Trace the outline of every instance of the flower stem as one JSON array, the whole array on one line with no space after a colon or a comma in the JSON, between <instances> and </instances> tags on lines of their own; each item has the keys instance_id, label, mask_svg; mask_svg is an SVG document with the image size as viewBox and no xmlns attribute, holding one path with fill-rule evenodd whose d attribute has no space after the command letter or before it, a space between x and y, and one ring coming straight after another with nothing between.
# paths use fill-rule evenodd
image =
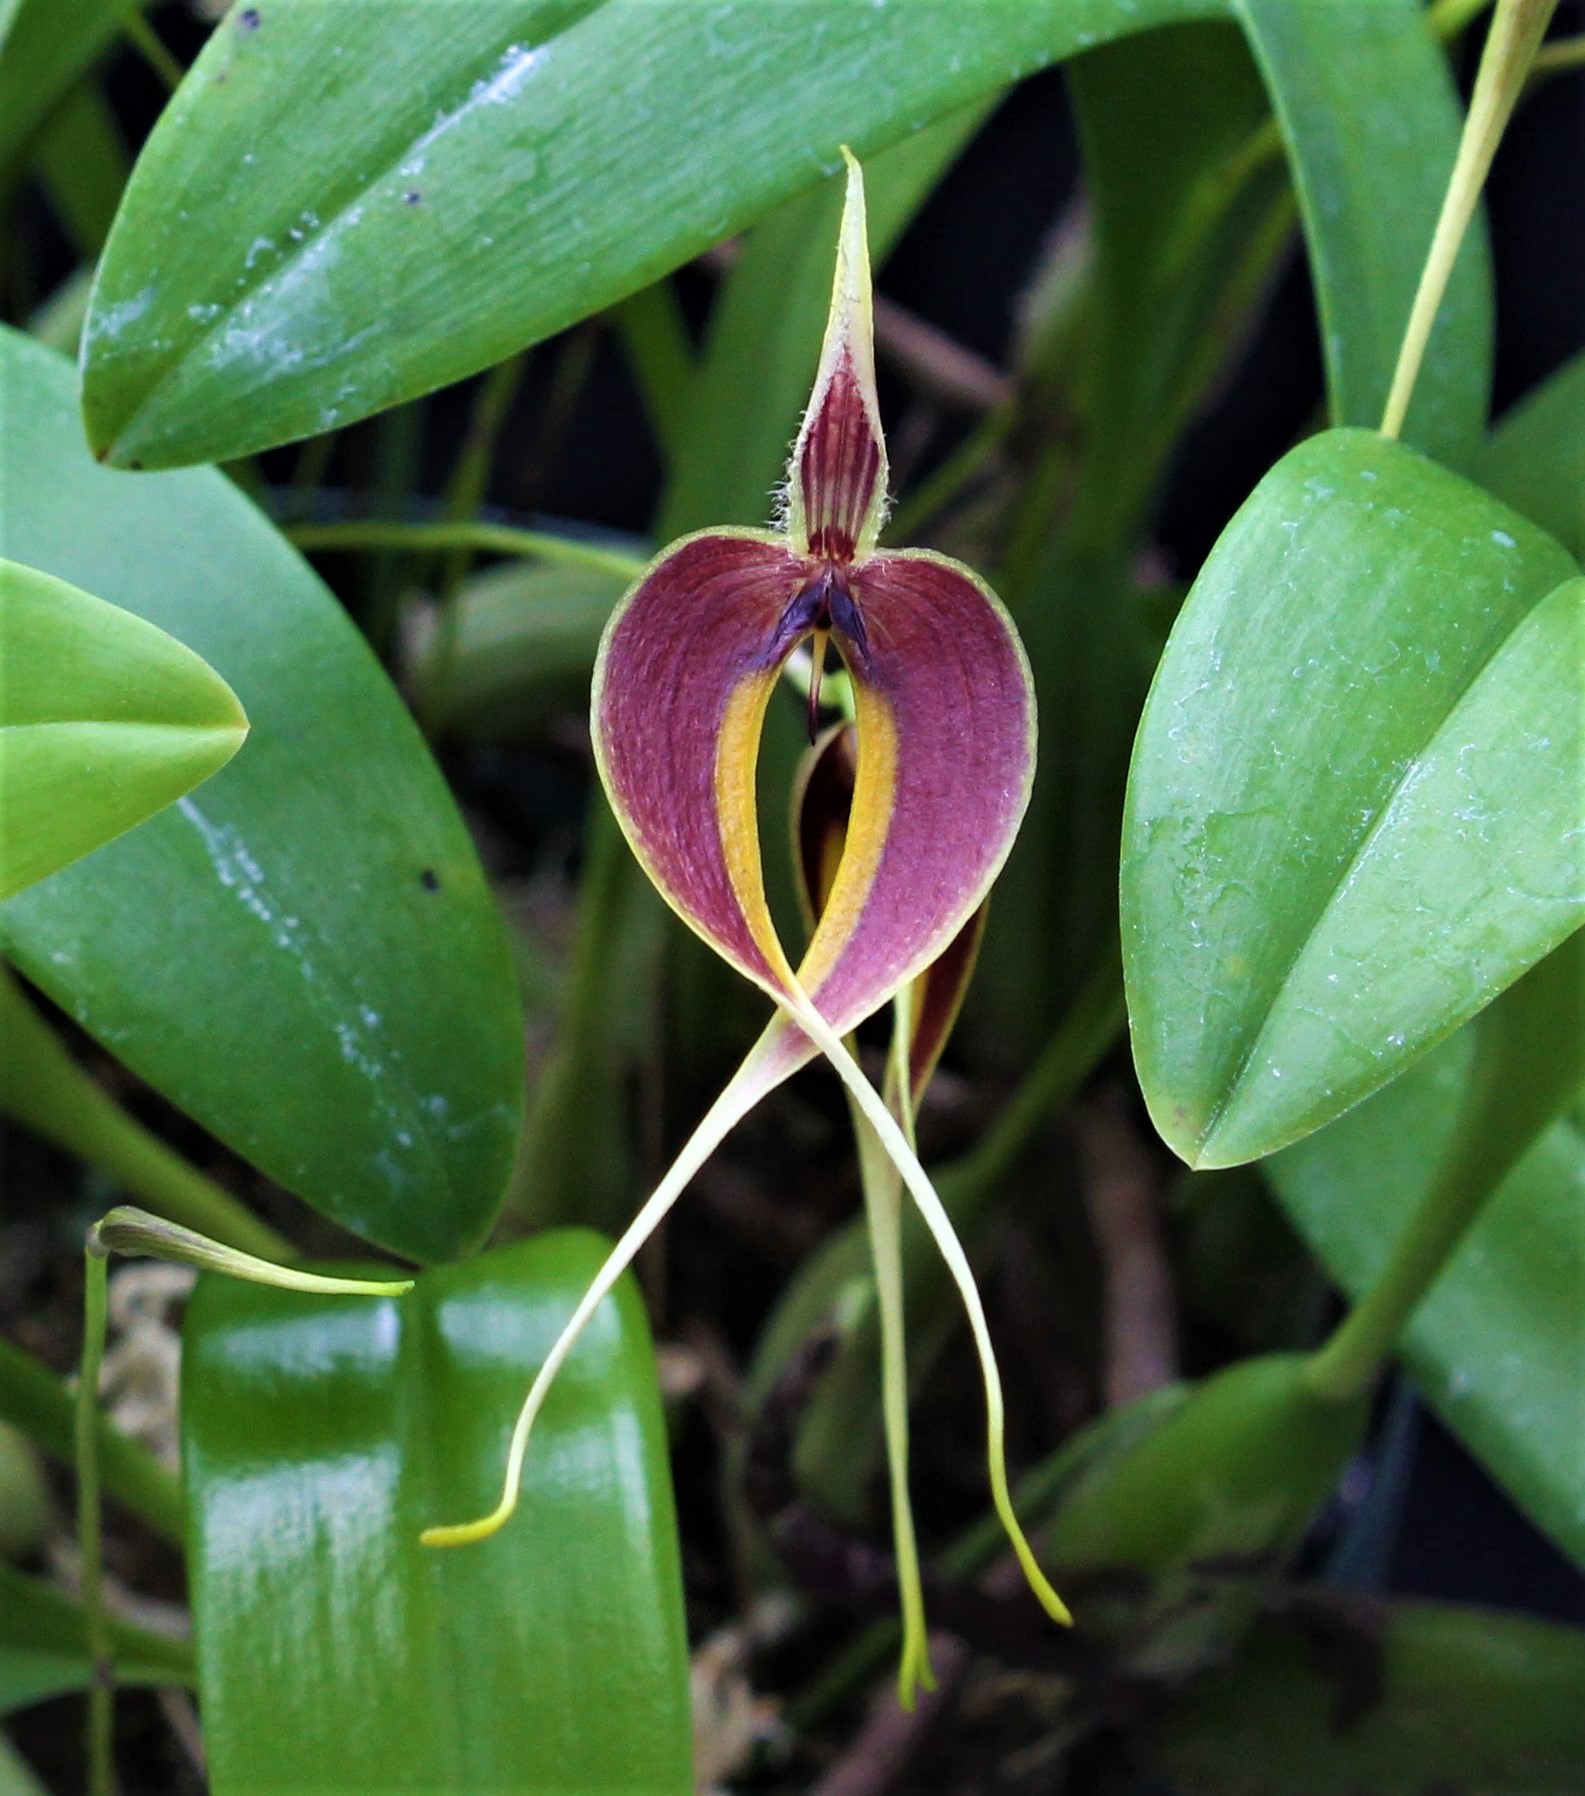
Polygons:
<instances>
[{"instance_id":1,"label":"flower stem","mask_svg":"<svg viewBox=\"0 0 1585 1796\"><path fill-rule=\"evenodd\" d=\"M965 1252L942 1202L899 1126L836 1033L804 992L796 990L783 1002L787 1013L820 1049L844 1083L900 1173L959 1290L980 1363L985 1400L987 1460L993 1506L1033 1593L1053 1620L1070 1624L1071 1615L1040 1567L1012 1505L1006 1470L1004 1394L984 1307Z\"/></svg>"},{"instance_id":2,"label":"flower stem","mask_svg":"<svg viewBox=\"0 0 1585 1796\"><path fill-rule=\"evenodd\" d=\"M908 1485L909 1429L901 1230L901 1186L868 1120L855 1111L854 1122L880 1319L883 1416L890 1486L893 1540L902 1622L902 1651L898 1668L898 1695L903 1708L913 1710L919 1686L932 1691L936 1686L929 1660L921 1571Z\"/></svg>"},{"instance_id":3,"label":"flower stem","mask_svg":"<svg viewBox=\"0 0 1585 1796\"><path fill-rule=\"evenodd\" d=\"M1498 0L1483 54L1455 164L1404 335L1381 426L1381 435L1395 439L1400 436L1424 354L1451 272L1507 120L1523 88L1529 67L1556 5L1556 0Z\"/></svg>"},{"instance_id":4,"label":"flower stem","mask_svg":"<svg viewBox=\"0 0 1585 1796\"><path fill-rule=\"evenodd\" d=\"M473 520L429 523L409 523L369 520L343 523L305 524L288 527L286 534L303 551L337 551L389 547L418 553L456 549L536 558L555 564L587 568L633 580L647 564L636 556L556 534Z\"/></svg>"},{"instance_id":5,"label":"flower stem","mask_svg":"<svg viewBox=\"0 0 1585 1796\"><path fill-rule=\"evenodd\" d=\"M909 1489L909 1430L900 1177L867 1119L850 1098L874 1273L881 1337L882 1407L891 1499L893 1536L902 1625L902 1648L898 1669L898 1698L904 1710L913 1711L919 1687L933 1691L937 1684L930 1664L921 1571ZM915 1141L911 1080L913 1025L912 986L903 986L893 1000L893 1029L884 1097L911 1146Z\"/></svg>"},{"instance_id":6,"label":"flower stem","mask_svg":"<svg viewBox=\"0 0 1585 1796\"><path fill-rule=\"evenodd\" d=\"M89 1796L110 1796L112 1785L112 1710L114 1687L114 1663L103 1599L103 1565L97 1418L97 1402L107 1326L107 1251L91 1230L85 1250L84 1329L76 1417L77 1519L85 1632L90 1668L86 1741Z\"/></svg>"}]
</instances>

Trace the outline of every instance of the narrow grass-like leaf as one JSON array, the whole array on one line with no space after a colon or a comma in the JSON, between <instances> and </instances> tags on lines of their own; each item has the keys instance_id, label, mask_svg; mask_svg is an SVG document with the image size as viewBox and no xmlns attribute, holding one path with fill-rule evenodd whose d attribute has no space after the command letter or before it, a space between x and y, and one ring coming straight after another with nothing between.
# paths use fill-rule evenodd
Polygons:
<instances>
[{"instance_id":1,"label":"narrow grass-like leaf","mask_svg":"<svg viewBox=\"0 0 1585 1796\"><path fill-rule=\"evenodd\" d=\"M497 1485L511 1409L604 1252L592 1235L554 1234L425 1275L402 1300L322 1299L204 1279L188 1319L183 1408L200 1684L216 1796L320 1792L602 1790L681 1796L691 1790L686 1648L665 1441L647 1325L631 1283L602 1308L551 1394L527 1474L524 1524L467 1553L435 1554L417 1543L425 1523L484 1504Z\"/></svg>"},{"instance_id":2,"label":"narrow grass-like leaf","mask_svg":"<svg viewBox=\"0 0 1585 1796\"><path fill-rule=\"evenodd\" d=\"M6 898L119 836L209 778L236 753L247 733L247 721L233 692L196 654L150 623L35 569L0 559L0 898Z\"/></svg>"},{"instance_id":3,"label":"narrow grass-like leaf","mask_svg":"<svg viewBox=\"0 0 1585 1796\"><path fill-rule=\"evenodd\" d=\"M1585 908L1578 809L1581 742L1578 679L1585 586L1563 548L1484 492L1401 446L1352 430L1312 438L1274 468L1223 534L1178 619L1147 703L1131 769L1122 872L1125 959L1136 1061L1156 1127L1190 1164L1225 1165L1267 1154L1326 1122L1385 1083L1568 935Z\"/></svg>"},{"instance_id":4,"label":"narrow grass-like leaf","mask_svg":"<svg viewBox=\"0 0 1585 1796\"><path fill-rule=\"evenodd\" d=\"M118 475L95 464L81 438L71 366L24 337L0 332L0 552L80 585L181 637L231 681L254 725L247 750L202 792L0 909L0 942L29 978L152 1084L282 1184L379 1244L423 1260L462 1252L482 1239L499 1203L517 1124L522 1076L520 1022L505 934L464 825L405 708L335 599L230 482L212 470L159 479Z\"/></svg>"}]
</instances>

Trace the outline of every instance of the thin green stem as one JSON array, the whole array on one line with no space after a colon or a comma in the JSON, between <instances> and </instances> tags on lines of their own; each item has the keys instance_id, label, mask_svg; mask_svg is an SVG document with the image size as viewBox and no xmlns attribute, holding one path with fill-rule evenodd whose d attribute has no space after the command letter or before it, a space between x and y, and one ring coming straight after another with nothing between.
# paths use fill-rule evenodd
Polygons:
<instances>
[{"instance_id":1,"label":"thin green stem","mask_svg":"<svg viewBox=\"0 0 1585 1796\"><path fill-rule=\"evenodd\" d=\"M86 1742L89 1796L111 1796L113 1779L112 1742L114 1659L104 1604L100 1477L98 1459L98 1395L107 1328L107 1252L91 1231L85 1250L84 1330L76 1419L77 1515L85 1631L90 1667Z\"/></svg>"},{"instance_id":2,"label":"thin green stem","mask_svg":"<svg viewBox=\"0 0 1585 1796\"><path fill-rule=\"evenodd\" d=\"M369 522L306 524L287 528L287 537L304 552L395 548L419 554L460 547L480 552L535 558L557 564L597 570L633 580L647 564L636 556L550 533L474 521L425 523Z\"/></svg>"},{"instance_id":3,"label":"thin green stem","mask_svg":"<svg viewBox=\"0 0 1585 1796\"><path fill-rule=\"evenodd\" d=\"M1544 45L1536 54L1530 67L1529 82L1533 85L1548 77L1585 66L1585 35L1576 35Z\"/></svg>"},{"instance_id":4,"label":"thin green stem","mask_svg":"<svg viewBox=\"0 0 1585 1796\"><path fill-rule=\"evenodd\" d=\"M921 1568L909 1489L909 1428L903 1256L901 1238L901 1180L870 1124L856 1104L850 1101L870 1243L881 1335L882 1407L891 1501L893 1541L902 1619L902 1648L898 1668L898 1698L904 1710L913 1711L920 1686L930 1691L937 1687L929 1659ZM915 1142L911 1063L913 1028L912 986L902 986L894 999L891 1048L884 1096L911 1146Z\"/></svg>"},{"instance_id":5,"label":"thin green stem","mask_svg":"<svg viewBox=\"0 0 1585 1796\"><path fill-rule=\"evenodd\" d=\"M138 0L123 0L122 27L127 40L170 92L174 93L183 80L186 72L145 18Z\"/></svg>"},{"instance_id":6,"label":"thin green stem","mask_svg":"<svg viewBox=\"0 0 1585 1796\"><path fill-rule=\"evenodd\" d=\"M324 483L329 464L340 437L339 431L331 431L306 440L297 454L288 483L291 507L295 511L312 511L312 498Z\"/></svg>"},{"instance_id":7,"label":"thin green stem","mask_svg":"<svg viewBox=\"0 0 1585 1796\"><path fill-rule=\"evenodd\" d=\"M1455 164L1404 335L1381 426L1383 436L1395 439L1401 434L1425 351L1458 253L1505 126L1525 82L1526 75L1556 4L1556 0L1498 0L1482 57Z\"/></svg>"},{"instance_id":8,"label":"thin green stem","mask_svg":"<svg viewBox=\"0 0 1585 1796\"><path fill-rule=\"evenodd\" d=\"M1310 1360L1306 1381L1317 1395L1339 1402L1347 1402L1369 1386L1380 1371L1402 1329L1476 1219L1492 1190L1474 1181L1457 1180L1437 1183L1423 1200L1397 1244L1382 1275Z\"/></svg>"},{"instance_id":9,"label":"thin green stem","mask_svg":"<svg viewBox=\"0 0 1585 1796\"><path fill-rule=\"evenodd\" d=\"M941 513L955 500L1008 435L1016 414L1013 406L1003 406L983 416L960 446L925 480L898 503L882 534L886 543L907 544L915 539L923 525Z\"/></svg>"},{"instance_id":10,"label":"thin green stem","mask_svg":"<svg viewBox=\"0 0 1585 1796\"><path fill-rule=\"evenodd\" d=\"M854 1120L881 1331L882 1406L890 1488L892 1529L902 1622L902 1650L898 1667L898 1696L904 1709L913 1709L918 1687L936 1688L929 1660L920 1562L909 1491L909 1421L901 1231L901 1183L868 1122L856 1110Z\"/></svg>"}]
</instances>

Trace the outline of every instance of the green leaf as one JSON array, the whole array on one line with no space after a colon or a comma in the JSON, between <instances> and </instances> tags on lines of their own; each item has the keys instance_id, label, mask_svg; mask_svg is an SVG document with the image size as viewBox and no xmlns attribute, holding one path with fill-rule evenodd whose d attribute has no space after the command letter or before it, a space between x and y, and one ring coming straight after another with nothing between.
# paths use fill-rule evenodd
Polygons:
<instances>
[{"instance_id":1,"label":"green leaf","mask_svg":"<svg viewBox=\"0 0 1585 1796\"><path fill-rule=\"evenodd\" d=\"M422 1526L467 1518L491 1506L499 1490L509 1430L528 1382L605 1253L598 1237L562 1232L426 1275L403 1300L315 1299L205 1278L188 1315L183 1401L197 1640L206 1732L216 1796L257 1792L601 1790L683 1795L691 1788L686 1647L664 1428L643 1308L629 1280L603 1308L554 1386L531 1442L518 1516L485 1544L443 1552L418 1546Z\"/></svg>"},{"instance_id":2,"label":"green leaf","mask_svg":"<svg viewBox=\"0 0 1585 1796\"><path fill-rule=\"evenodd\" d=\"M1445 56L1416 0L1327 0L1327 4L1294 4L1292 0L1231 0L1268 84L1293 166L1320 316L1330 422L1376 427L1381 418L1405 326L1457 149L1462 116ZM1460 252L1430 342L1404 430L1405 439L1453 467L1472 468L1481 448L1488 411L1493 329L1490 260L1483 229L1471 229Z\"/></svg>"},{"instance_id":3,"label":"green leaf","mask_svg":"<svg viewBox=\"0 0 1585 1796\"><path fill-rule=\"evenodd\" d=\"M1121 880L1125 962L1136 1063L1156 1127L1190 1165L1225 1165L1267 1154L1320 1126L1391 1079L1565 937L1582 916L1577 806L1581 719L1576 691L1584 588L1564 550L1484 492L1397 444L1350 430L1323 434L1298 447L1273 469L1224 532L1182 610L1146 705L1131 767Z\"/></svg>"},{"instance_id":4,"label":"green leaf","mask_svg":"<svg viewBox=\"0 0 1585 1796\"><path fill-rule=\"evenodd\" d=\"M833 0L787 9L749 0L663 9L639 0L495 0L483 6L371 9L360 0L272 7L267 0L222 22L147 143L105 258L88 333L86 409L95 446L125 465L220 459L336 426L473 372L620 299L753 221L836 167L843 142L863 157L1086 43L1162 21L1224 11L1223 0L1041 0L1000 9L992 31L974 7L863 7Z\"/></svg>"},{"instance_id":5,"label":"green leaf","mask_svg":"<svg viewBox=\"0 0 1585 1796\"><path fill-rule=\"evenodd\" d=\"M1556 536L1578 559L1585 560L1585 355L1584 351L1565 364L1503 418L1489 442L1478 469L1481 482L1513 508Z\"/></svg>"},{"instance_id":6,"label":"green leaf","mask_svg":"<svg viewBox=\"0 0 1585 1796\"><path fill-rule=\"evenodd\" d=\"M124 13L144 4L146 0L19 0L8 10L0 6L0 170L4 170L47 118L56 103L114 40Z\"/></svg>"},{"instance_id":7,"label":"green leaf","mask_svg":"<svg viewBox=\"0 0 1585 1796\"><path fill-rule=\"evenodd\" d=\"M1501 1181L1404 1333L1401 1354L1433 1407L1563 1549L1585 1565L1585 1491L1579 1442L1579 1368L1585 1361L1585 1140L1577 1118L1565 1117L1533 1138L1540 1116L1523 1117L1532 1093L1577 1081L1585 1036L1584 937L1577 935L1495 1004L1357 1110L1269 1161L1265 1169L1286 1211L1333 1278L1354 1299L1372 1287L1456 1143ZM1463 1140L1476 1105L1485 1107L1483 1139ZM1508 1063L1477 1066L1479 1052L1492 1046ZM1513 999L1525 999L1523 1015L1503 1016Z\"/></svg>"},{"instance_id":8,"label":"green leaf","mask_svg":"<svg viewBox=\"0 0 1585 1796\"><path fill-rule=\"evenodd\" d=\"M229 482L213 471L139 480L98 467L82 444L70 365L16 333L1 332L0 551L99 593L190 643L234 685L254 725L246 752L203 792L0 909L0 943L25 974L148 1081L279 1182L371 1240L419 1259L456 1254L479 1242L495 1214L512 1150L522 1079L520 1023L505 935L464 826L407 712L333 596Z\"/></svg>"},{"instance_id":9,"label":"green leaf","mask_svg":"<svg viewBox=\"0 0 1585 1796\"><path fill-rule=\"evenodd\" d=\"M1320 1591L1303 1594L1288 1612L1262 1622L1230 1665L1193 1685L1166 1722L1158 1763L1177 1785L1203 1796L1421 1796L1444 1790L1468 1796L1575 1796L1585 1755L1585 1633L1507 1611L1407 1602L1386 1605Z\"/></svg>"},{"instance_id":10,"label":"green leaf","mask_svg":"<svg viewBox=\"0 0 1585 1796\"><path fill-rule=\"evenodd\" d=\"M90 1666L82 1609L65 1595L38 1580L0 1564L0 1715L89 1684ZM117 1679L121 1684L166 1687L193 1683L192 1653L186 1644L112 1618L109 1627Z\"/></svg>"},{"instance_id":11,"label":"green leaf","mask_svg":"<svg viewBox=\"0 0 1585 1796\"><path fill-rule=\"evenodd\" d=\"M0 898L8 897L123 834L204 781L230 760L247 735L248 722L231 688L203 661L170 635L137 617L35 569L0 559Z\"/></svg>"}]
</instances>

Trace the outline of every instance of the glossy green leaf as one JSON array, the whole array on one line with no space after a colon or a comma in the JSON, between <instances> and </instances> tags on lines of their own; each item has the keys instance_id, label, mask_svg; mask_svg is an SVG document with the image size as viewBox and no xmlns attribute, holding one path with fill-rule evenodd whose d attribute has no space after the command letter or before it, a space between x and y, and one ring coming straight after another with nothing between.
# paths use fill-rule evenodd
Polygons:
<instances>
[{"instance_id":1,"label":"glossy green leaf","mask_svg":"<svg viewBox=\"0 0 1585 1796\"><path fill-rule=\"evenodd\" d=\"M10 9L0 8L0 171L8 165L46 119L57 102L113 41L124 14L145 0L17 0Z\"/></svg>"},{"instance_id":2,"label":"glossy green leaf","mask_svg":"<svg viewBox=\"0 0 1585 1796\"><path fill-rule=\"evenodd\" d=\"M233 757L247 734L248 723L232 690L201 658L153 624L35 569L0 559L0 898L6 898L111 841L199 785Z\"/></svg>"},{"instance_id":3,"label":"glossy green leaf","mask_svg":"<svg viewBox=\"0 0 1585 1796\"><path fill-rule=\"evenodd\" d=\"M553 1234L425 1275L403 1300L318 1299L204 1279L188 1316L183 1412L200 1682L215 1796L295 1792L623 1791L639 1796L685 1796L691 1787L686 1647L664 1430L643 1308L630 1281L602 1308L553 1388L532 1440L518 1516L487 1543L445 1552L418 1546L420 1528L477 1514L496 1499L510 1427L527 1382L605 1254L596 1236Z\"/></svg>"},{"instance_id":4,"label":"glossy green leaf","mask_svg":"<svg viewBox=\"0 0 1585 1796\"><path fill-rule=\"evenodd\" d=\"M658 8L641 0L494 0L484 5L371 9L358 0L270 6L231 12L148 140L107 253L88 330L86 407L92 439L121 464L218 459L341 424L479 369L635 291L835 169L841 143L866 156L1085 43L1173 18L1223 11L1222 0L1035 0L1001 9L993 31L972 7L858 7L837 0L790 8L739 0L709 7Z\"/></svg>"},{"instance_id":5,"label":"glossy green leaf","mask_svg":"<svg viewBox=\"0 0 1585 1796\"><path fill-rule=\"evenodd\" d=\"M1461 112L1445 57L1417 0L1326 0L1326 4L1295 4L1293 0L1231 0L1268 84L1291 159L1320 314L1330 422L1374 426L1380 422L1409 311L1456 152ZM1472 468L1482 444L1489 402L1493 317L1490 261L1483 228L1467 236L1448 285L1405 427L1404 438L1453 467Z\"/></svg>"},{"instance_id":6,"label":"glossy green leaf","mask_svg":"<svg viewBox=\"0 0 1585 1796\"><path fill-rule=\"evenodd\" d=\"M1576 1117L1564 1117L1523 1148L1538 1119L1510 1122L1538 1088L1576 1077L1585 1042L1585 994L1580 981L1585 939L1578 935L1487 1011L1357 1110L1272 1159L1265 1168L1290 1218L1340 1287L1356 1299L1374 1283L1444 1161L1461 1115L1473 1101L1487 1103L1486 1134L1520 1131L1512 1140L1466 1142L1466 1150L1489 1157L1501 1182L1411 1321L1402 1340L1402 1356L1435 1409L1560 1546L1585 1564L1585 1494L1579 1450L1580 1368L1585 1359L1585 1136ZM1476 1053L1517 997L1531 1000L1515 1024L1511 1066L1476 1070ZM1475 1083L1494 1074L1500 1083L1487 1096Z\"/></svg>"},{"instance_id":7,"label":"glossy green leaf","mask_svg":"<svg viewBox=\"0 0 1585 1796\"><path fill-rule=\"evenodd\" d=\"M90 1679L83 1610L62 1593L42 1582L0 1564L0 1716L70 1690L84 1688ZM118 1682L128 1685L182 1686L193 1682L192 1652L184 1643L111 1618L110 1635Z\"/></svg>"},{"instance_id":8,"label":"glossy green leaf","mask_svg":"<svg viewBox=\"0 0 1585 1796\"><path fill-rule=\"evenodd\" d=\"M1000 9L992 31L972 7L860 7L836 0L786 9L743 0L707 8L659 9L641 0L494 0L483 6L372 11L359 0L324 0L312 7L236 8L217 31L147 145L102 268L88 343L87 408L93 440L119 462L153 465L216 458L321 431L474 372L620 298L760 216L834 166L843 141L865 156L1042 65L1113 36L1180 19L1227 15L1226 0L1034 0ZM1291 10L1322 15L1313 26L1284 24L1281 8L1248 0L1239 8L1286 109L1328 321L1328 353L1346 419L1374 381L1385 318L1405 315L1457 131L1446 73L1411 0ZM1444 407L1460 429L1426 433L1443 451L1484 402L1484 352L1460 359L1453 326L1421 383L1427 415ZM1339 128L1313 96L1346 59L1350 122Z\"/></svg>"},{"instance_id":9,"label":"glossy green leaf","mask_svg":"<svg viewBox=\"0 0 1585 1796\"><path fill-rule=\"evenodd\" d=\"M1585 560L1585 355L1583 351L1565 364L1502 418L1487 446L1478 471L1482 483L1512 507L1557 537L1578 559Z\"/></svg>"},{"instance_id":10,"label":"glossy green leaf","mask_svg":"<svg viewBox=\"0 0 1585 1796\"><path fill-rule=\"evenodd\" d=\"M496 1211L512 1149L522 1086L520 1025L505 935L464 826L406 711L334 597L229 482L211 470L157 479L117 475L95 464L81 441L71 366L26 338L1 332L0 551L91 590L181 637L237 690L254 726L246 751L204 791L0 909L0 941L23 972L142 1076L278 1181L372 1241L419 1258L453 1255L479 1242Z\"/></svg>"},{"instance_id":11,"label":"glossy green leaf","mask_svg":"<svg viewBox=\"0 0 1585 1796\"><path fill-rule=\"evenodd\" d=\"M1157 1129L1191 1165L1227 1165L1268 1153L1316 1128L1388 1081L1565 937L1583 912L1578 816L1581 721L1577 690L1585 584L1561 547L1486 493L1410 451L1366 432L1339 431L1305 442L1271 471L1223 534L1181 611L1147 702L1131 766L1121 883L1126 971L1136 1064Z\"/></svg>"},{"instance_id":12,"label":"glossy green leaf","mask_svg":"<svg viewBox=\"0 0 1585 1796\"><path fill-rule=\"evenodd\" d=\"M1165 1723L1158 1762L1178 1786L1199 1796L1429 1796L1434 1790L1469 1796L1576 1796L1585 1755L1585 1633L1506 1611L1406 1602L1385 1605L1318 1590L1258 1626L1230 1665L1193 1685Z\"/></svg>"}]
</instances>

